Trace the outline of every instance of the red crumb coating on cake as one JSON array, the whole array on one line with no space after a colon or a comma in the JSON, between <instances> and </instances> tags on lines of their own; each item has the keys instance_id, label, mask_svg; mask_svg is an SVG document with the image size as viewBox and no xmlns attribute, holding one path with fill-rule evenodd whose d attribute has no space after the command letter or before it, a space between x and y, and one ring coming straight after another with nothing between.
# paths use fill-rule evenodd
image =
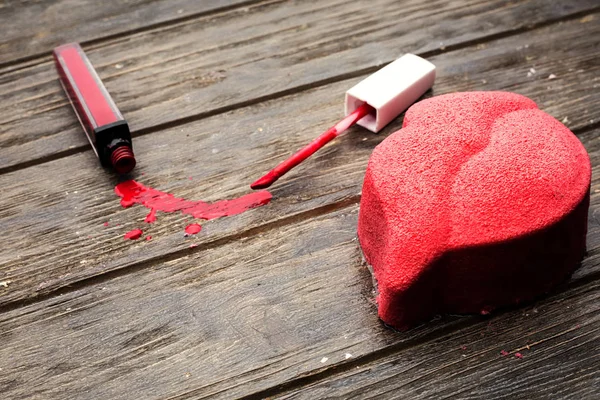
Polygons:
<instances>
[{"instance_id":1,"label":"red crumb coating on cake","mask_svg":"<svg viewBox=\"0 0 600 400\"><path fill-rule=\"evenodd\" d=\"M378 288L379 317L386 323L398 329L406 329L439 313L480 313L534 298L570 276L584 255L591 170L589 158L583 146L571 131L551 116L538 109L535 103L524 96L505 92L470 92L439 96L418 103L407 111L403 128L383 141L372 153L365 176L359 213L358 235L366 260L372 265Z\"/></svg>"}]
</instances>

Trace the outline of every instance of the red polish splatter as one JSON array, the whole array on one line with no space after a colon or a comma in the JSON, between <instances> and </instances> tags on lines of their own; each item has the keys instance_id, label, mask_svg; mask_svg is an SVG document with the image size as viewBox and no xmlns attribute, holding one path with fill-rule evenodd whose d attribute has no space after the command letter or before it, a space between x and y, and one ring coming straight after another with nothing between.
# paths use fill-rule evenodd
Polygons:
<instances>
[{"instance_id":1,"label":"red polish splatter","mask_svg":"<svg viewBox=\"0 0 600 400\"><path fill-rule=\"evenodd\" d=\"M502 349L500 353L502 356L506 356L510 354L506 351L504 349L503 351Z\"/></svg>"},{"instance_id":2,"label":"red polish splatter","mask_svg":"<svg viewBox=\"0 0 600 400\"><path fill-rule=\"evenodd\" d=\"M126 233L124 236L125 239L135 240L141 237L142 233L143 233L142 230L138 229L134 229Z\"/></svg>"},{"instance_id":3,"label":"red polish splatter","mask_svg":"<svg viewBox=\"0 0 600 400\"><path fill-rule=\"evenodd\" d=\"M110 226L109 225L109 222L104 222L103 226L104 225L106 227Z\"/></svg>"},{"instance_id":4,"label":"red polish splatter","mask_svg":"<svg viewBox=\"0 0 600 400\"><path fill-rule=\"evenodd\" d=\"M190 215L195 218L208 220L240 214L250 209L265 205L270 202L272 195L267 191L259 191L248 194L235 199L227 200L221 200L213 203L209 203L201 201L192 201L178 198L171 194L147 187L140 183L133 180L129 180L118 184L115 188L115 192L121 199L120 203L124 207L129 207L135 204L141 204L151 210L146 219L147 223L149 219L155 220L155 211L168 212L175 212L179 211L186 215Z\"/></svg>"},{"instance_id":5,"label":"red polish splatter","mask_svg":"<svg viewBox=\"0 0 600 400\"><path fill-rule=\"evenodd\" d=\"M152 208L148 215L145 218L145 222L148 223L152 223L156 221L156 209Z\"/></svg>"},{"instance_id":6,"label":"red polish splatter","mask_svg":"<svg viewBox=\"0 0 600 400\"><path fill-rule=\"evenodd\" d=\"M148 241L152 240L152 236L148 235L150 236L146 236L145 240Z\"/></svg>"},{"instance_id":7,"label":"red polish splatter","mask_svg":"<svg viewBox=\"0 0 600 400\"><path fill-rule=\"evenodd\" d=\"M524 356L520 353L515 353L515 354L514 356L519 359L522 359L523 357Z\"/></svg>"},{"instance_id":8,"label":"red polish splatter","mask_svg":"<svg viewBox=\"0 0 600 400\"><path fill-rule=\"evenodd\" d=\"M198 224L194 223L187 226L185 229L186 234L191 235L193 235L199 233L201 230L201 226Z\"/></svg>"},{"instance_id":9,"label":"red polish splatter","mask_svg":"<svg viewBox=\"0 0 600 400\"><path fill-rule=\"evenodd\" d=\"M191 248L195 248L199 245L195 244L192 244L188 247Z\"/></svg>"}]
</instances>

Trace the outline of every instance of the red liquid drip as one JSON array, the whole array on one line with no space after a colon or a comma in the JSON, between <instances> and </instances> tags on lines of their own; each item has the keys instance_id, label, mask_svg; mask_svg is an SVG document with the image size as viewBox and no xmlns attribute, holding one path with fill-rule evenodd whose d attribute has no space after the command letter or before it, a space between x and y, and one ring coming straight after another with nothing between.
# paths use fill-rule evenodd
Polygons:
<instances>
[{"instance_id":1,"label":"red liquid drip","mask_svg":"<svg viewBox=\"0 0 600 400\"><path fill-rule=\"evenodd\" d=\"M148 223L152 223L156 221L156 209L152 208L150 212L145 218L145 222Z\"/></svg>"},{"instance_id":2,"label":"red liquid drip","mask_svg":"<svg viewBox=\"0 0 600 400\"><path fill-rule=\"evenodd\" d=\"M179 212L200 219L209 220L232 215L240 214L250 209L265 205L269 203L272 197L268 191L260 191L248 194L238 198L229 200L222 200L212 203L208 203L201 201L193 201L177 198L171 194L160 191L143 185L133 180L129 180L118 184L115 188L115 192L121 199L121 205L128 208L134 204L140 204L152 210L146 218L146 222L151 222L155 220L155 215L156 211L167 212Z\"/></svg>"},{"instance_id":3,"label":"red liquid drip","mask_svg":"<svg viewBox=\"0 0 600 400\"><path fill-rule=\"evenodd\" d=\"M124 236L125 239L135 240L140 238L143 233L142 230L138 229L134 229L126 233Z\"/></svg>"},{"instance_id":4,"label":"red liquid drip","mask_svg":"<svg viewBox=\"0 0 600 400\"><path fill-rule=\"evenodd\" d=\"M195 224L195 223L187 226L185 229L186 234L191 235L193 235L198 233L201 231L201 227L199 224Z\"/></svg>"}]
</instances>

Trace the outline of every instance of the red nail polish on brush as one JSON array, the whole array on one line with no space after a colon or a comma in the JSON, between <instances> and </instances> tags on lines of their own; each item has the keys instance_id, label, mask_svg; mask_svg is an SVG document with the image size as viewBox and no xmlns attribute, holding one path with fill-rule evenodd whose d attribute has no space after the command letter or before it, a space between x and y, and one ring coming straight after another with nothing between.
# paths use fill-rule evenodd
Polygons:
<instances>
[{"instance_id":1,"label":"red nail polish on brush","mask_svg":"<svg viewBox=\"0 0 600 400\"><path fill-rule=\"evenodd\" d=\"M92 146L102 165L106 167L112 167L118 174L125 174L131 171L137 164L133 153L131 135L127 122L123 117L79 44L73 43L55 47L53 54L61 83Z\"/></svg>"}]
</instances>

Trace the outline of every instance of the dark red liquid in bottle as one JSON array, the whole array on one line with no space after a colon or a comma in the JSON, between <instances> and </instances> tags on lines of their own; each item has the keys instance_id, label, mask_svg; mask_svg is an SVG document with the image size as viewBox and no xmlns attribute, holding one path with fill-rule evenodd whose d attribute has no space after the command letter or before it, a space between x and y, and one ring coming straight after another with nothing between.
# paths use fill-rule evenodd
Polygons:
<instances>
[{"instance_id":1,"label":"dark red liquid in bottle","mask_svg":"<svg viewBox=\"0 0 600 400\"><path fill-rule=\"evenodd\" d=\"M124 174L130 172L134 167L136 163L133 153L131 135L128 125L113 101L81 47L76 43L56 47L53 52L56 66L59 73L61 83L93 148L103 166L112 166L117 173Z\"/></svg>"}]
</instances>

